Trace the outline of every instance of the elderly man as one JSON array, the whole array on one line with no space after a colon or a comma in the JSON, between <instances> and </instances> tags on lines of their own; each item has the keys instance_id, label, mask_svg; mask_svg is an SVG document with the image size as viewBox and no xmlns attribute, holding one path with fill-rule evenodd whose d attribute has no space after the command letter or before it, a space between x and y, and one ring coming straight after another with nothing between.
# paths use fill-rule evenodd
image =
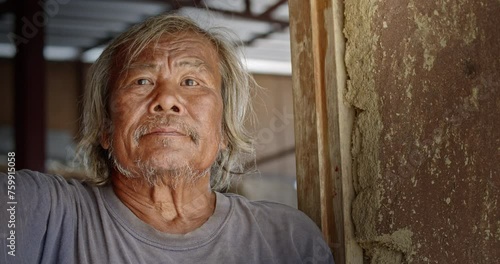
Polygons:
<instances>
[{"instance_id":1,"label":"elderly man","mask_svg":"<svg viewBox=\"0 0 500 264\"><path fill-rule=\"evenodd\" d=\"M251 79L244 70L231 44L218 33L203 30L187 18L170 15L159 15L135 26L112 41L90 70L85 96L82 138L79 143L80 154L89 176L87 181L67 180L61 177L29 171L19 171L15 174L1 176L2 208L1 230L2 234L1 263L333 263L332 256L315 224L298 210L272 202L253 202L237 195L217 192L228 186L231 174L241 172L241 157L252 153L251 139L243 127L249 102ZM15 204L7 204L7 188L15 182ZM10 215L9 206L14 206L14 227L8 225Z\"/></svg>"}]
</instances>

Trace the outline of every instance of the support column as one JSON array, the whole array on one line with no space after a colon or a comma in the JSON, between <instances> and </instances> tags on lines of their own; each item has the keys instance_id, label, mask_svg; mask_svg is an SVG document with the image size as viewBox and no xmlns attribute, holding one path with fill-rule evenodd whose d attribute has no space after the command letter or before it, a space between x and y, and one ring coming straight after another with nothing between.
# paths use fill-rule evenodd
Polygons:
<instances>
[{"instance_id":1,"label":"support column","mask_svg":"<svg viewBox=\"0 0 500 264\"><path fill-rule=\"evenodd\" d=\"M45 63L43 55L44 41L44 27L46 23L46 18L42 6L39 0L15 1L15 13L16 17L15 28L15 34L9 36L11 41L15 42L17 50L15 61L14 97L15 103L14 111L16 166L19 170L25 168L40 171L45 171L45 150L46 130L45 126L46 122L45 114Z\"/></svg>"},{"instance_id":2,"label":"support column","mask_svg":"<svg viewBox=\"0 0 500 264\"><path fill-rule=\"evenodd\" d=\"M336 263L362 263L362 252L354 237L354 230L351 218L351 203L354 198L351 157L351 137L354 112L351 106L345 103L346 77L344 62L344 50L345 40L342 33L343 25L343 2L339 0L289 0L292 61L292 72L294 103L295 131L297 170L298 207L316 222L321 229L325 238L333 252Z\"/></svg>"}]
</instances>

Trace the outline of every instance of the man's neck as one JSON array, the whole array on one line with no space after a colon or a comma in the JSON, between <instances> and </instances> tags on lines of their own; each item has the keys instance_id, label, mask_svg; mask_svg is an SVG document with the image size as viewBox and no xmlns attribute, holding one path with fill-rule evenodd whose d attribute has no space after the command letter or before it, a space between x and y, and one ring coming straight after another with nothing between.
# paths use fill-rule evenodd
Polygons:
<instances>
[{"instance_id":1,"label":"man's neck","mask_svg":"<svg viewBox=\"0 0 500 264\"><path fill-rule=\"evenodd\" d=\"M199 179L195 183L187 184L179 183L175 189L168 185L150 186L140 179L129 179L117 172L113 172L111 177L114 192L121 201L139 218L156 229L163 232L175 234L184 234L192 231L204 224L214 212L216 199L215 193L210 190L209 175Z\"/></svg>"}]
</instances>

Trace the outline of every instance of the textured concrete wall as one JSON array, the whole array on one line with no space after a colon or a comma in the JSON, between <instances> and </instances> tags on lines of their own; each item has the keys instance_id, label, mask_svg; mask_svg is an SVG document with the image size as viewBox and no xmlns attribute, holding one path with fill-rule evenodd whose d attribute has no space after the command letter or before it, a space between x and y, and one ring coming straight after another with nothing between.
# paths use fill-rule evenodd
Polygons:
<instances>
[{"instance_id":1,"label":"textured concrete wall","mask_svg":"<svg viewBox=\"0 0 500 264\"><path fill-rule=\"evenodd\" d=\"M347 99L357 109L353 139L353 157L355 161L355 185L356 197L353 204L353 217L357 238L369 263L500 263L500 19L500 0L420 1L416 0L386 1L361 0L345 2L345 33L347 40L346 64L349 77Z\"/></svg>"}]
</instances>

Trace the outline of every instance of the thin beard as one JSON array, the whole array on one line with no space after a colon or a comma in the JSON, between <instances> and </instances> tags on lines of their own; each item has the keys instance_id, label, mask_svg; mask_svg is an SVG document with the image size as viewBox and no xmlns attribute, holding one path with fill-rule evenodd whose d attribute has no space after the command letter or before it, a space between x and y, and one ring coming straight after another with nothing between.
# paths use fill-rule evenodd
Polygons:
<instances>
[{"instance_id":1,"label":"thin beard","mask_svg":"<svg viewBox=\"0 0 500 264\"><path fill-rule=\"evenodd\" d=\"M136 165L141 173L142 177L149 186L168 186L173 189L177 189L181 184L181 183L187 186L193 186L200 179L207 175L210 169L210 167L203 171L195 170L187 164L178 168L170 170L157 170L147 162L136 161Z\"/></svg>"},{"instance_id":2,"label":"thin beard","mask_svg":"<svg viewBox=\"0 0 500 264\"><path fill-rule=\"evenodd\" d=\"M143 162L139 159L135 161L137 168L134 172L119 163L119 162L114 154L113 141L114 126L110 123L109 127L110 143L109 141L108 158L112 161L115 168L125 177L131 179L138 179L142 177L149 186L167 185L174 189L178 188L183 179L185 185L192 185L211 171L212 166L202 171L193 169L188 163L176 169L159 171L147 161ZM137 128L134 132L134 140L138 143L139 138L157 125L171 125L172 121L172 118L162 118L157 116L148 119L148 121ZM200 140L199 135L196 130L190 127L183 122L178 120L177 119L174 123L183 129L197 146ZM219 142L219 147L217 156L219 156L221 149L221 142ZM163 141L164 146L168 146L168 140ZM220 139L224 136L221 128Z\"/></svg>"},{"instance_id":3,"label":"thin beard","mask_svg":"<svg viewBox=\"0 0 500 264\"><path fill-rule=\"evenodd\" d=\"M133 173L127 168L119 163L114 154L112 140L111 141L108 156L113 162L114 167L125 177L131 179L137 179L141 178L150 186L168 186L173 189L177 189L182 181L186 185L191 186L204 176L210 171L210 167L202 171L195 170L188 164L172 170L162 170L158 171L150 162L144 162L139 159L135 161L137 168Z\"/></svg>"},{"instance_id":4,"label":"thin beard","mask_svg":"<svg viewBox=\"0 0 500 264\"><path fill-rule=\"evenodd\" d=\"M128 178L137 178L133 176L132 172L127 169L119 163L114 154L113 142L112 137L109 144L108 154L108 158L113 161L113 166L123 175Z\"/></svg>"}]
</instances>

